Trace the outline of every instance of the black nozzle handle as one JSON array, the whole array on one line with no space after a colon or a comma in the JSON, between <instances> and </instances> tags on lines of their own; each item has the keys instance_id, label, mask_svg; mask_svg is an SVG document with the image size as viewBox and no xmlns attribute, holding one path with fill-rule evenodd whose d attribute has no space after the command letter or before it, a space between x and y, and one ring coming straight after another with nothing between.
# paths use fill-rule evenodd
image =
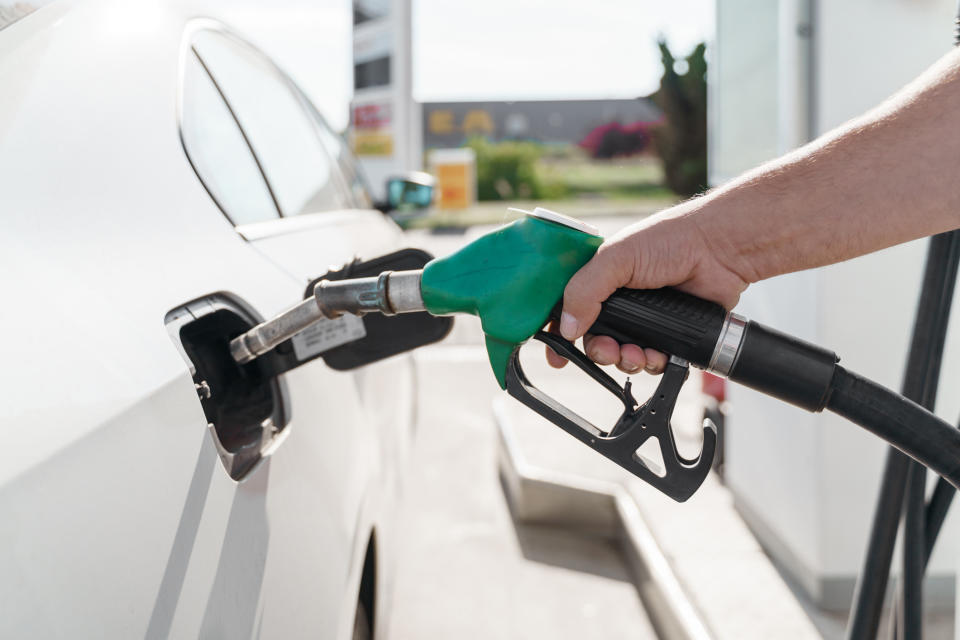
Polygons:
<instances>
[{"instance_id":1,"label":"black nozzle handle","mask_svg":"<svg viewBox=\"0 0 960 640\"><path fill-rule=\"evenodd\" d=\"M621 343L630 343L653 348L684 359L701 369L710 367L728 315L727 311L720 305L671 288L653 289L653 290L619 289L603 303L601 313L588 333L609 336Z\"/></svg>"},{"instance_id":2,"label":"black nozzle handle","mask_svg":"<svg viewBox=\"0 0 960 640\"><path fill-rule=\"evenodd\" d=\"M831 410L874 433L960 488L960 431L909 399L844 369L833 352L728 312L718 305L672 289L618 290L602 305L602 312L588 333L611 336L621 343L630 343L652 348L683 358L702 368L725 376L738 383L810 411ZM560 314L559 304L552 315L555 320Z\"/></svg>"},{"instance_id":3,"label":"black nozzle handle","mask_svg":"<svg viewBox=\"0 0 960 640\"><path fill-rule=\"evenodd\" d=\"M830 395L830 385L838 359L835 353L728 312L720 305L671 288L651 290L619 289L604 302L599 317L588 333L612 337L622 344L629 343L651 348L685 359L694 365L810 411L822 411Z\"/></svg>"}]
</instances>

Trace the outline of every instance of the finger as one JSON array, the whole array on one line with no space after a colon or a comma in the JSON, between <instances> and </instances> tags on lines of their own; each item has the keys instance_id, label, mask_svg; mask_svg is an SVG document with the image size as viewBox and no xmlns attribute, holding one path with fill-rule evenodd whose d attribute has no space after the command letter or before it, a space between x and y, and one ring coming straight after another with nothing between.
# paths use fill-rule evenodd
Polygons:
<instances>
[{"instance_id":1,"label":"finger","mask_svg":"<svg viewBox=\"0 0 960 640\"><path fill-rule=\"evenodd\" d=\"M646 357L646 364L645 369L652 374L658 374L663 372L666 366L668 359L666 355L658 351L651 349L644 349L644 353Z\"/></svg>"},{"instance_id":2,"label":"finger","mask_svg":"<svg viewBox=\"0 0 960 640\"><path fill-rule=\"evenodd\" d=\"M584 341L584 350L588 357L598 364L603 365L618 364L620 360L620 345L613 338L606 336L585 336Z\"/></svg>"},{"instance_id":3,"label":"finger","mask_svg":"<svg viewBox=\"0 0 960 640\"><path fill-rule=\"evenodd\" d=\"M571 341L585 334L599 314L602 302L618 288L628 283L633 267L629 254L613 245L606 245L601 247L593 258L572 277L565 287L563 299L563 309L559 328L562 335Z\"/></svg>"},{"instance_id":4,"label":"finger","mask_svg":"<svg viewBox=\"0 0 960 640\"><path fill-rule=\"evenodd\" d=\"M549 346L545 346L545 353L547 362L551 367L559 369L567 365L568 360L554 351ZM556 321L551 321L547 327L547 332L555 334L559 333Z\"/></svg>"},{"instance_id":5,"label":"finger","mask_svg":"<svg viewBox=\"0 0 960 640\"><path fill-rule=\"evenodd\" d=\"M561 369L568 363L567 359L555 353L550 346L545 346L545 353L547 362L552 368Z\"/></svg>"},{"instance_id":6,"label":"finger","mask_svg":"<svg viewBox=\"0 0 960 640\"><path fill-rule=\"evenodd\" d=\"M625 344L620 346L620 361L617 368L626 373L632 374L644 369L647 363L646 355L643 349L636 345L630 344Z\"/></svg>"}]
</instances>

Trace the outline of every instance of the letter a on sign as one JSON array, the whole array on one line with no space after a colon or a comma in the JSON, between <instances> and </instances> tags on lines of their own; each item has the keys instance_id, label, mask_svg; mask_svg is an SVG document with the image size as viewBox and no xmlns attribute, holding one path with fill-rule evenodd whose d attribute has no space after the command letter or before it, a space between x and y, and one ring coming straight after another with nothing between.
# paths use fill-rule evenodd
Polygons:
<instances>
[{"instance_id":1,"label":"letter a on sign","mask_svg":"<svg viewBox=\"0 0 960 640\"><path fill-rule=\"evenodd\" d=\"M464 118L462 127L465 133L481 133L492 134L494 131L494 126L491 118L487 110L475 109L467 112Z\"/></svg>"}]
</instances>

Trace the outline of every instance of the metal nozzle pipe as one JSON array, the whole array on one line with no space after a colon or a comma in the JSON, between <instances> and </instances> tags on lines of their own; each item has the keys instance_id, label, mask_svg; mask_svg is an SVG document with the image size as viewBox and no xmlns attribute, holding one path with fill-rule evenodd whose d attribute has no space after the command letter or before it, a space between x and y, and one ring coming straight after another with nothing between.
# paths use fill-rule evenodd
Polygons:
<instances>
[{"instance_id":1,"label":"metal nozzle pipe","mask_svg":"<svg viewBox=\"0 0 960 640\"><path fill-rule=\"evenodd\" d=\"M376 277L359 278L335 281L322 280L315 286L313 296L273 318L258 325L231 341L230 350L234 359L241 364L251 361L323 318L337 318L345 312L360 316L368 312L377 312L387 315L421 311L425 310L420 290L420 270L396 272L385 272Z\"/></svg>"},{"instance_id":2,"label":"metal nozzle pipe","mask_svg":"<svg viewBox=\"0 0 960 640\"><path fill-rule=\"evenodd\" d=\"M239 363L244 364L267 352L305 328L324 317L315 300L312 296L303 301L272 319L262 323L233 339L230 343L231 356Z\"/></svg>"}]
</instances>

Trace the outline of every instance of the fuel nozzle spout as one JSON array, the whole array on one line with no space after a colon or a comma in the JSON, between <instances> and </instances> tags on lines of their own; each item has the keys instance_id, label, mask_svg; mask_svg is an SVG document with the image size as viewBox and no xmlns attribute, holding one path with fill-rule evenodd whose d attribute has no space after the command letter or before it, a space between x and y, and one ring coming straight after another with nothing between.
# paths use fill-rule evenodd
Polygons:
<instances>
[{"instance_id":1,"label":"fuel nozzle spout","mask_svg":"<svg viewBox=\"0 0 960 640\"><path fill-rule=\"evenodd\" d=\"M420 285L422 270L387 271L377 276L333 281L322 280L314 288L312 296L273 318L258 325L230 341L230 348L233 358L241 364L250 362L314 323L324 318L336 318L345 313L361 316L369 312L375 312L387 315L425 311Z\"/></svg>"},{"instance_id":2,"label":"fuel nozzle spout","mask_svg":"<svg viewBox=\"0 0 960 640\"><path fill-rule=\"evenodd\" d=\"M321 314L328 318L337 318L345 312L360 316L369 312L375 312L387 315L425 311L420 286L422 270L392 272L387 270L376 277L360 278L334 281L322 280L315 286L313 297Z\"/></svg>"}]
</instances>

